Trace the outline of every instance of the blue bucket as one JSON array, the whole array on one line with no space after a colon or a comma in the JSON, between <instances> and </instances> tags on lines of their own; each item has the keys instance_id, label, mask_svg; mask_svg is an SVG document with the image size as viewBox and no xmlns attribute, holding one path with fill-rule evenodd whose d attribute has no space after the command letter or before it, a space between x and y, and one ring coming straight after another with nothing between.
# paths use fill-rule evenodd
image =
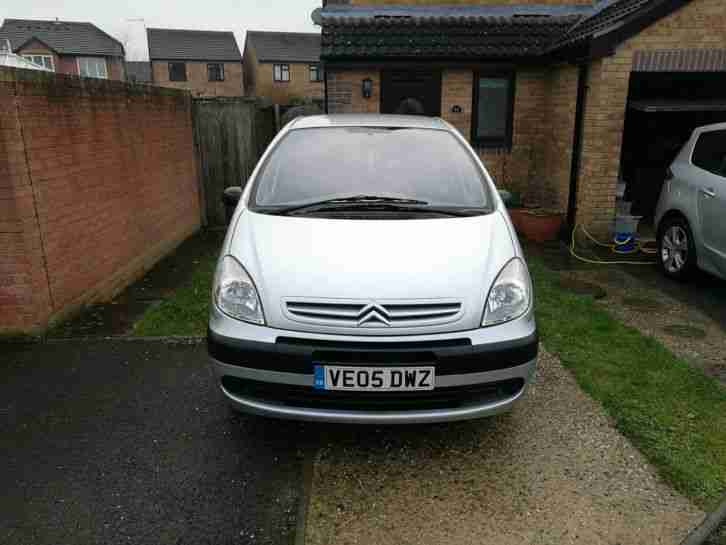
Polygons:
<instances>
[{"instance_id":1,"label":"blue bucket","mask_svg":"<svg viewBox=\"0 0 726 545\"><path fill-rule=\"evenodd\" d=\"M614 251L617 253L631 253L636 252L637 248L636 233L616 233L614 238L615 246Z\"/></svg>"}]
</instances>

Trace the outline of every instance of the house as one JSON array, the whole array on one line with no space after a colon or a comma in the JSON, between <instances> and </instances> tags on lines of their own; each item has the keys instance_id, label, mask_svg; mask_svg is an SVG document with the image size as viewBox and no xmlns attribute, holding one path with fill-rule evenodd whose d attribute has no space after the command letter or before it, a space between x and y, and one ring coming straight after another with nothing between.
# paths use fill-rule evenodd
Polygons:
<instances>
[{"instance_id":1,"label":"house","mask_svg":"<svg viewBox=\"0 0 726 545\"><path fill-rule=\"evenodd\" d=\"M313 33L300 33L247 31L244 52L244 69L247 94L251 96L267 97L277 104L287 105L298 99L309 99L322 102L324 89L323 81L324 77L320 63L320 35Z\"/></svg>"},{"instance_id":2,"label":"house","mask_svg":"<svg viewBox=\"0 0 726 545\"><path fill-rule=\"evenodd\" d=\"M606 234L612 225L618 181L627 183L626 192L645 216L654 208L671 159L695 126L726 120L726 9L723 0L549 0L515 0L505 4L499 0L479 0L457 6L411 1L399 4L368 0L330 0L312 14L315 22L322 27L321 57L326 73L327 112L409 112L442 117L458 129L473 145L500 187L522 192L525 200L566 213L570 225L583 224L595 233Z\"/></svg>"},{"instance_id":3,"label":"house","mask_svg":"<svg viewBox=\"0 0 726 545\"><path fill-rule=\"evenodd\" d=\"M40 71L50 72L50 69L45 67L30 60L25 57L13 53L9 40L5 39L0 40L0 67L4 66L6 67L19 68Z\"/></svg>"},{"instance_id":4,"label":"house","mask_svg":"<svg viewBox=\"0 0 726 545\"><path fill-rule=\"evenodd\" d=\"M54 72L95 78L125 80L124 57L125 53L123 44L91 23L85 22L77 22L17 19L5 19L0 30L0 41L9 39L13 53L20 55Z\"/></svg>"},{"instance_id":5,"label":"house","mask_svg":"<svg viewBox=\"0 0 726 545\"><path fill-rule=\"evenodd\" d=\"M149 28L147 34L153 84L190 90L193 95L202 97L225 96L243 96L242 58L233 32Z\"/></svg>"},{"instance_id":6,"label":"house","mask_svg":"<svg viewBox=\"0 0 726 545\"><path fill-rule=\"evenodd\" d=\"M151 63L147 61L126 61L126 67L127 81L138 83L148 84L152 83L151 67Z\"/></svg>"}]
</instances>

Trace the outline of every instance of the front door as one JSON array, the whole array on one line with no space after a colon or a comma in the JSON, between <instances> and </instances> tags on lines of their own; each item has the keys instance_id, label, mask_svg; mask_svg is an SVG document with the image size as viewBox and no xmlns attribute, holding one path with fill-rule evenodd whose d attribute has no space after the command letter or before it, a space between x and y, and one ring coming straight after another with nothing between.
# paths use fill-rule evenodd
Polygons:
<instances>
[{"instance_id":1,"label":"front door","mask_svg":"<svg viewBox=\"0 0 726 545\"><path fill-rule=\"evenodd\" d=\"M713 130L700 133L692 157L692 163L697 167L696 184L698 192L698 203L701 231L705 247L715 265L726 274L726 230L723 223L726 216L726 130Z\"/></svg>"},{"instance_id":2,"label":"front door","mask_svg":"<svg viewBox=\"0 0 726 545\"><path fill-rule=\"evenodd\" d=\"M388 114L407 114L431 116L441 116L441 75L440 71L403 69L383 71L381 75L381 113Z\"/></svg>"}]
</instances>

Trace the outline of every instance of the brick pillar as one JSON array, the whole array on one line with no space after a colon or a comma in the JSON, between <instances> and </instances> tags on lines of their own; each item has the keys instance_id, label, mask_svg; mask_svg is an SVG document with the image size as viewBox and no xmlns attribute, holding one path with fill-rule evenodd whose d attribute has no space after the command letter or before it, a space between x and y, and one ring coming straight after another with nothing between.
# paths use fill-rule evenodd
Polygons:
<instances>
[{"instance_id":1,"label":"brick pillar","mask_svg":"<svg viewBox=\"0 0 726 545\"><path fill-rule=\"evenodd\" d=\"M607 235L614 217L616 186L619 172L621 148L632 60L632 54L622 50L618 55L600 60L591 65L584 123L582 158L577 197L577 221L599 235Z\"/></svg>"}]
</instances>

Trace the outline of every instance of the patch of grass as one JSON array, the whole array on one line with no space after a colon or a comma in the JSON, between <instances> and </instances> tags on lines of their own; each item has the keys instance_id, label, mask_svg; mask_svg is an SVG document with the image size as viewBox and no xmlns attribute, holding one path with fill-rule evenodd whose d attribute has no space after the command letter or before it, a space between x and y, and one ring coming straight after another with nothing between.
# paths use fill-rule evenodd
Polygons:
<instances>
[{"instance_id":1,"label":"patch of grass","mask_svg":"<svg viewBox=\"0 0 726 545\"><path fill-rule=\"evenodd\" d=\"M140 336L202 336L206 334L208 319L208 308L210 303L211 289L217 258L217 253L213 252L201 257L189 281L184 285L175 291L173 295L147 310L132 328L132 334Z\"/></svg>"},{"instance_id":2,"label":"patch of grass","mask_svg":"<svg viewBox=\"0 0 726 545\"><path fill-rule=\"evenodd\" d=\"M643 335L635 329L624 325L598 306L591 297L571 293L560 288L558 274L546 268L538 258L529 258L529 263L536 291L536 308L539 328L545 347L559 356L563 364L571 370L582 388L601 403L614 420L618 429L638 448L672 486L704 509L713 508L726 492L726 391L713 380L675 356L654 339Z\"/></svg>"}]
</instances>

